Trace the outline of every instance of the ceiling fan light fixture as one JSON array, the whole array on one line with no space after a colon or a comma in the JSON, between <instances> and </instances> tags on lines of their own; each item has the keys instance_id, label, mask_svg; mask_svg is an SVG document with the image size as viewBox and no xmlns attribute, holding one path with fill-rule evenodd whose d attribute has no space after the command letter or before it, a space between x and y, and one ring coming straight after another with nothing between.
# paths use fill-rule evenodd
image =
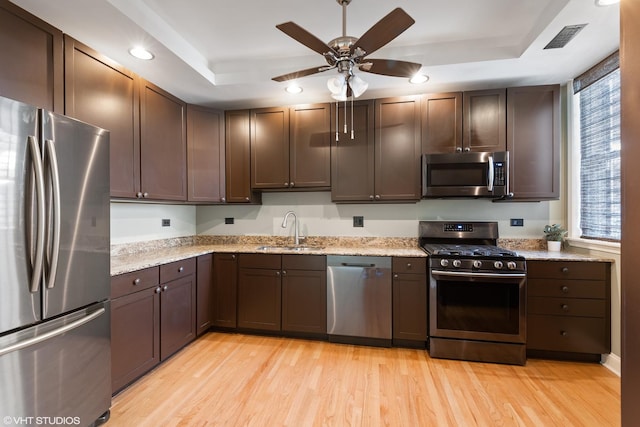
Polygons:
<instances>
[{"instance_id":1,"label":"ceiling fan light fixture","mask_svg":"<svg viewBox=\"0 0 640 427\"><path fill-rule=\"evenodd\" d=\"M368 88L368 83L366 82L357 75L353 75L349 80L349 85L351 88L353 95L353 97L357 98L363 94Z\"/></svg>"},{"instance_id":2,"label":"ceiling fan light fixture","mask_svg":"<svg viewBox=\"0 0 640 427\"><path fill-rule=\"evenodd\" d=\"M429 80L429 76L419 73L417 73L411 77L409 81L410 83L415 84L420 84L425 83Z\"/></svg>"},{"instance_id":3,"label":"ceiling fan light fixture","mask_svg":"<svg viewBox=\"0 0 640 427\"><path fill-rule=\"evenodd\" d=\"M347 84L343 84L343 85L340 91L336 93L332 92L331 96L334 100L339 101L346 101L347 99Z\"/></svg>"},{"instance_id":4,"label":"ceiling fan light fixture","mask_svg":"<svg viewBox=\"0 0 640 427\"><path fill-rule=\"evenodd\" d=\"M298 86L298 85L294 83L292 84L291 84L285 88L286 92L290 93L291 94L298 94L302 92L303 91L302 87Z\"/></svg>"},{"instance_id":5,"label":"ceiling fan light fixture","mask_svg":"<svg viewBox=\"0 0 640 427\"><path fill-rule=\"evenodd\" d=\"M327 82L327 86L330 91L333 95L340 95L344 90L346 93L346 80L344 74L339 74L338 76L330 78Z\"/></svg>"}]
</instances>

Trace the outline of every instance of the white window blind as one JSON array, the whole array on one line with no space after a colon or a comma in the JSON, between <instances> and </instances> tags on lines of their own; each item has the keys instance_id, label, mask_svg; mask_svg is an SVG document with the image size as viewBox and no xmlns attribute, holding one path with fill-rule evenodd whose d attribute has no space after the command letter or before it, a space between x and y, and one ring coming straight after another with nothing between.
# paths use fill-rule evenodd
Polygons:
<instances>
[{"instance_id":1,"label":"white window blind","mask_svg":"<svg viewBox=\"0 0 640 427\"><path fill-rule=\"evenodd\" d=\"M582 88L579 93L580 149L580 225L582 238L610 241L620 241L621 235L620 134L620 76L619 67Z\"/></svg>"}]
</instances>

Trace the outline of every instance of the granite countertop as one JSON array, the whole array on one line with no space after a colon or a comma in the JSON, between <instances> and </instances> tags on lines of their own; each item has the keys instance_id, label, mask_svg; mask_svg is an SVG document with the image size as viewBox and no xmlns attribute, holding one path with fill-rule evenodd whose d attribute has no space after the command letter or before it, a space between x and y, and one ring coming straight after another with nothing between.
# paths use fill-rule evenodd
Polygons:
<instances>
[{"instance_id":1,"label":"granite countertop","mask_svg":"<svg viewBox=\"0 0 640 427\"><path fill-rule=\"evenodd\" d=\"M112 247L111 266L111 275L113 276L210 253L255 253L278 254L341 255L417 257L427 257L426 253L418 247L417 239L407 238L362 238L310 237L301 245L307 247L303 250L292 249L291 239L268 236L195 236L183 238L169 239L121 245ZM564 250L560 252L550 252L542 249L537 241L518 242L511 240L499 241L499 245L513 250L528 260L613 262L613 259L586 254L571 250Z\"/></svg>"}]
</instances>

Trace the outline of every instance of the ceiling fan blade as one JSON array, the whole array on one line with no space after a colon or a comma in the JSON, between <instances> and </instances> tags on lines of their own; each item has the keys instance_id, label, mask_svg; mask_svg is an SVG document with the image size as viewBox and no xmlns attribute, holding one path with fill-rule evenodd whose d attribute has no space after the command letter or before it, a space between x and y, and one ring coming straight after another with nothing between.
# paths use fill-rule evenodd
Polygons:
<instances>
[{"instance_id":1,"label":"ceiling fan blade","mask_svg":"<svg viewBox=\"0 0 640 427\"><path fill-rule=\"evenodd\" d=\"M297 71L286 74L272 78L272 80L280 82L294 79L306 76L325 71L335 67L323 66L318 66L311 68Z\"/></svg>"},{"instance_id":2,"label":"ceiling fan blade","mask_svg":"<svg viewBox=\"0 0 640 427\"><path fill-rule=\"evenodd\" d=\"M320 54L324 54L328 52L332 52L337 55L337 53L331 47L303 28L292 22L286 22L275 26L280 30L295 40Z\"/></svg>"},{"instance_id":3,"label":"ceiling fan blade","mask_svg":"<svg viewBox=\"0 0 640 427\"><path fill-rule=\"evenodd\" d=\"M382 47L398 36L416 22L401 8L396 8L371 27L354 45L352 49L360 48L365 51L365 56L370 54Z\"/></svg>"},{"instance_id":4,"label":"ceiling fan blade","mask_svg":"<svg viewBox=\"0 0 640 427\"><path fill-rule=\"evenodd\" d=\"M411 77L421 69L422 65L417 63L396 60L380 59L367 59L365 63L359 65L359 70L375 74L398 77Z\"/></svg>"}]
</instances>

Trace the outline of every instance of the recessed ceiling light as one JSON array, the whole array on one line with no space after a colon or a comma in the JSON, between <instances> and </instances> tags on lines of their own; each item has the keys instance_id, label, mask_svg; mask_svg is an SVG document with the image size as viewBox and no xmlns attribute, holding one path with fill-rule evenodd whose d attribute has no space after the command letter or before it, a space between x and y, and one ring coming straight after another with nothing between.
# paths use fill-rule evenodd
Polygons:
<instances>
[{"instance_id":1,"label":"recessed ceiling light","mask_svg":"<svg viewBox=\"0 0 640 427\"><path fill-rule=\"evenodd\" d=\"M614 4L619 3L620 0L595 0L596 7L597 6L609 6Z\"/></svg>"},{"instance_id":2,"label":"recessed ceiling light","mask_svg":"<svg viewBox=\"0 0 640 427\"><path fill-rule=\"evenodd\" d=\"M298 94L302 92L303 90L301 87L295 84L292 84L288 86L284 89L289 93L294 94Z\"/></svg>"},{"instance_id":3,"label":"recessed ceiling light","mask_svg":"<svg viewBox=\"0 0 640 427\"><path fill-rule=\"evenodd\" d=\"M428 76L424 74L415 74L409 81L410 83L415 84L419 84L427 82L429 80L429 76Z\"/></svg>"},{"instance_id":4,"label":"recessed ceiling light","mask_svg":"<svg viewBox=\"0 0 640 427\"><path fill-rule=\"evenodd\" d=\"M142 47L137 46L139 47L134 47L130 49L129 48L129 53L133 56L139 59L148 60L154 59L154 55L150 52Z\"/></svg>"}]
</instances>

